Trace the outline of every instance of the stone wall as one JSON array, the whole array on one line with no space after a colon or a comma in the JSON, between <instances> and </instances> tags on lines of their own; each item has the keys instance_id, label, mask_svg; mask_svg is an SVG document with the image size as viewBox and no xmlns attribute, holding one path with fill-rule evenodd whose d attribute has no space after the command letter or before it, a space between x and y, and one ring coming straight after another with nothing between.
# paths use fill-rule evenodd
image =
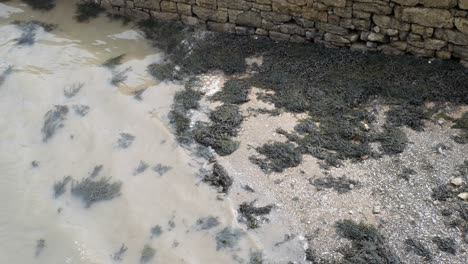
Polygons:
<instances>
[{"instance_id":1,"label":"stone wall","mask_svg":"<svg viewBox=\"0 0 468 264\"><path fill-rule=\"evenodd\" d=\"M180 20L185 24L206 26L208 30L222 31L240 35L250 35L267 36L274 40L286 40L296 42L316 42L331 46L348 47L354 50L373 50L395 55L409 53L417 56L432 57L443 59L457 58L468 67L468 0L164 0L86 0L97 2L118 12L141 18L152 18L162 20Z\"/></svg>"}]
</instances>

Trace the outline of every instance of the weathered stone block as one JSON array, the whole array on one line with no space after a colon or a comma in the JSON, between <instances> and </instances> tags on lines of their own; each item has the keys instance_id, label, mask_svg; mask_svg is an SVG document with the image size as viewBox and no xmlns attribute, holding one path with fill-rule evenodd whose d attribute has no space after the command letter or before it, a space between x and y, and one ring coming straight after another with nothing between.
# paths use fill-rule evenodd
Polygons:
<instances>
[{"instance_id":1,"label":"weathered stone block","mask_svg":"<svg viewBox=\"0 0 468 264\"><path fill-rule=\"evenodd\" d=\"M393 8L388 5L384 5L372 3L354 3L353 5L353 9L355 10L367 12L377 14L385 14L387 15L392 13L393 9Z\"/></svg>"},{"instance_id":2,"label":"weathered stone block","mask_svg":"<svg viewBox=\"0 0 468 264\"><path fill-rule=\"evenodd\" d=\"M447 10L428 8L402 8L396 12L396 18L401 20L405 22L414 23L424 26L430 27L443 28L453 28L453 19L451 13Z\"/></svg>"},{"instance_id":3,"label":"weathered stone block","mask_svg":"<svg viewBox=\"0 0 468 264\"><path fill-rule=\"evenodd\" d=\"M192 10L195 15L202 20L207 20L211 21L224 23L227 22L227 11L220 11L202 7L198 6L194 6L193 5Z\"/></svg>"},{"instance_id":4,"label":"weathered stone block","mask_svg":"<svg viewBox=\"0 0 468 264\"><path fill-rule=\"evenodd\" d=\"M468 0L459 0L459 8L462 9L468 10Z\"/></svg>"},{"instance_id":5,"label":"weathered stone block","mask_svg":"<svg viewBox=\"0 0 468 264\"><path fill-rule=\"evenodd\" d=\"M334 42L338 43L349 44L350 42L349 40L342 36L333 34L331 33L325 33L324 38L325 41L330 42Z\"/></svg>"},{"instance_id":6,"label":"weathered stone block","mask_svg":"<svg viewBox=\"0 0 468 264\"><path fill-rule=\"evenodd\" d=\"M321 22L317 22L316 24L316 28L323 31L332 33L338 35L347 35L349 32L349 30L345 28L338 26L326 23Z\"/></svg>"},{"instance_id":7,"label":"weathered stone block","mask_svg":"<svg viewBox=\"0 0 468 264\"><path fill-rule=\"evenodd\" d=\"M245 11L237 16L235 23L242 26L255 27L261 27L262 23L262 18L260 13L251 11Z\"/></svg>"},{"instance_id":8,"label":"weathered stone block","mask_svg":"<svg viewBox=\"0 0 468 264\"><path fill-rule=\"evenodd\" d=\"M465 34L468 34L468 18L455 18L455 25L457 29Z\"/></svg>"}]
</instances>

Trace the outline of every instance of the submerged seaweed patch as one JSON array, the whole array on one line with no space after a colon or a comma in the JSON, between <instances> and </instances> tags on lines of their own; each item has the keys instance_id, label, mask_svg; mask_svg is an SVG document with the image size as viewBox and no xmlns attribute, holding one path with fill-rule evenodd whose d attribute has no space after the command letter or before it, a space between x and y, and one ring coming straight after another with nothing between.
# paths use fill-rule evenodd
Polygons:
<instances>
[{"instance_id":1,"label":"submerged seaweed patch","mask_svg":"<svg viewBox=\"0 0 468 264\"><path fill-rule=\"evenodd\" d=\"M82 199L85 204L85 207L88 208L93 204L100 201L110 200L117 197L121 195L120 191L122 184L121 182L111 182L111 177L107 178L102 178L95 180L90 177L87 177L78 182L73 182L71 189L72 194Z\"/></svg>"},{"instance_id":2,"label":"submerged seaweed patch","mask_svg":"<svg viewBox=\"0 0 468 264\"><path fill-rule=\"evenodd\" d=\"M157 225L152 228L151 229L151 238L160 237L163 232L162 227L158 225Z\"/></svg>"},{"instance_id":3,"label":"submerged seaweed patch","mask_svg":"<svg viewBox=\"0 0 468 264\"><path fill-rule=\"evenodd\" d=\"M65 193L66 189L66 185L72 180L71 176L65 176L62 180L55 183L54 184L53 188L54 190L54 197L57 198L61 196L61 195Z\"/></svg>"},{"instance_id":4,"label":"submerged seaweed patch","mask_svg":"<svg viewBox=\"0 0 468 264\"><path fill-rule=\"evenodd\" d=\"M215 238L217 244L216 248L217 250L226 249L224 248L232 249L236 247L238 245L239 241L244 234L244 232L240 229L227 227L217 233Z\"/></svg>"},{"instance_id":5,"label":"submerged seaweed patch","mask_svg":"<svg viewBox=\"0 0 468 264\"><path fill-rule=\"evenodd\" d=\"M167 166L159 163L160 164L156 164L153 168L153 171L157 173L160 176L162 176L171 170L172 168L171 166Z\"/></svg>"},{"instance_id":6,"label":"submerged seaweed patch","mask_svg":"<svg viewBox=\"0 0 468 264\"><path fill-rule=\"evenodd\" d=\"M221 91L217 92L212 98L214 100L220 101L226 104L240 104L248 102L248 96L250 89L249 83L244 80L240 79L228 79L224 84Z\"/></svg>"},{"instance_id":7,"label":"submerged seaweed patch","mask_svg":"<svg viewBox=\"0 0 468 264\"><path fill-rule=\"evenodd\" d=\"M59 129L63 127L64 126L64 122L69 111L68 107L64 105L57 105L51 110L50 110L45 114L44 119L44 124L41 130L43 136L42 138L43 142L47 142L50 138L52 138L57 131Z\"/></svg>"},{"instance_id":8,"label":"submerged seaweed patch","mask_svg":"<svg viewBox=\"0 0 468 264\"><path fill-rule=\"evenodd\" d=\"M260 227L261 222L266 222L270 220L264 216L267 215L271 212L272 208L273 210L273 205L269 205L261 207L256 207L255 205L256 201L255 200L249 203L245 202L240 205L238 210L239 214L239 222L242 222L246 224L249 229L254 229Z\"/></svg>"},{"instance_id":9,"label":"submerged seaweed patch","mask_svg":"<svg viewBox=\"0 0 468 264\"><path fill-rule=\"evenodd\" d=\"M132 67L128 67L120 71L113 71L112 76L110 82L112 85L117 86L128 79L128 75L126 74L132 70Z\"/></svg>"},{"instance_id":10,"label":"submerged seaweed patch","mask_svg":"<svg viewBox=\"0 0 468 264\"><path fill-rule=\"evenodd\" d=\"M113 69L122 64L122 61L125 56L125 54L123 54L110 58L103 63L102 66L107 67L105 68Z\"/></svg>"},{"instance_id":11,"label":"submerged seaweed patch","mask_svg":"<svg viewBox=\"0 0 468 264\"><path fill-rule=\"evenodd\" d=\"M136 168L133 173L133 175L137 175L143 173L149 166L150 165L143 161L140 161L139 165Z\"/></svg>"},{"instance_id":12,"label":"submerged seaweed patch","mask_svg":"<svg viewBox=\"0 0 468 264\"><path fill-rule=\"evenodd\" d=\"M117 147L124 149L125 149L131 146L134 140L135 140L135 136L131 134L127 133L120 133L120 137L117 142Z\"/></svg>"},{"instance_id":13,"label":"submerged seaweed patch","mask_svg":"<svg viewBox=\"0 0 468 264\"><path fill-rule=\"evenodd\" d=\"M140 262L143 263L147 263L152 260L156 253L156 250L149 245L145 245L141 253Z\"/></svg>"},{"instance_id":14,"label":"submerged seaweed patch","mask_svg":"<svg viewBox=\"0 0 468 264\"><path fill-rule=\"evenodd\" d=\"M11 74L13 71L13 66L9 65L11 66L8 66L5 70L4 69L2 73L0 73L0 87L3 84L7 76Z\"/></svg>"},{"instance_id":15,"label":"submerged seaweed patch","mask_svg":"<svg viewBox=\"0 0 468 264\"><path fill-rule=\"evenodd\" d=\"M86 116L89 112L90 111L90 107L86 105L73 105L72 107L75 113L76 114L82 117Z\"/></svg>"},{"instance_id":16,"label":"submerged seaweed patch","mask_svg":"<svg viewBox=\"0 0 468 264\"><path fill-rule=\"evenodd\" d=\"M23 2L30 6L31 8L39 10L48 11L52 9L56 6L56 0L22 0L22 2Z\"/></svg>"},{"instance_id":17,"label":"submerged seaweed patch","mask_svg":"<svg viewBox=\"0 0 468 264\"><path fill-rule=\"evenodd\" d=\"M220 223L217 217L215 217L209 216L211 217L199 218L196 222L196 229L199 230L206 230L211 229L219 225Z\"/></svg>"},{"instance_id":18,"label":"submerged seaweed patch","mask_svg":"<svg viewBox=\"0 0 468 264\"><path fill-rule=\"evenodd\" d=\"M112 259L115 261L122 261L123 259L123 255L125 254L128 249L128 247L124 244L123 243L117 252L116 252L112 255Z\"/></svg>"},{"instance_id":19,"label":"submerged seaweed patch","mask_svg":"<svg viewBox=\"0 0 468 264\"><path fill-rule=\"evenodd\" d=\"M336 228L337 234L344 238L351 240L351 246L342 248L340 251L343 255L342 263L364 264L371 263L387 263L398 264L403 263L397 255L390 249L385 237L373 226L362 223L358 224L350 220L344 220L336 223Z\"/></svg>"},{"instance_id":20,"label":"submerged seaweed patch","mask_svg":"<svg viewBox=\"0 0 468 264\"><path fill-rule=\"evenodd\" d=\"M84 83L82 82L77 82L79 83L74 83L70 85L65 88L64 89L64 96L67 98L71 98L75 96L84 86Z\"/></svg>"},{"instance_id":21,"label":"submerged seaweed patch","mask_svg":"<svg viewBox=\"0 0 468 264\"><path fill-rule=\"evenodd\" d=\"M36 250L35 255L36 257L40 255L43 250L45 249L46 245L45 240L43 239L39 239L38 241L37 239L36 246Z\"/></svg>"},{"instance_id":22,"label":"submerged seaweed patch","mask_svg":"<svg viewBox=\"0 0 468 264\"><path fill-rule=\"evenodd\" d=\"M84 3L77 3L76 6L76 13L75 18L78 22L82 23L84 22L88 22L92 19L97 18L100 14L104 12L105 10L100 4L92 2L88 2Z\"/></svg>"}]
</instances>

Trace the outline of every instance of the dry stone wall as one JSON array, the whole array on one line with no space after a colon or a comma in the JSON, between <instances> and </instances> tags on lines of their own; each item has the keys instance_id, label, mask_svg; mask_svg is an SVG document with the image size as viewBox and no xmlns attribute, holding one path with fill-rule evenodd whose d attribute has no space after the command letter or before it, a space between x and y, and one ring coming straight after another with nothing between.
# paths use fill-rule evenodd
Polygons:
<instances>
[{"instance_id":1,"label":"dry stone wall","mask_svg":"<svg viewBox=\"0 0 468 264\"><path fill-rule=\"evenodd\" d=\"M365 50L380 51L393 56L408 53L418 56L444 59L457 58L468 68L468 0L164 0L87 0L97 2L115 11L140 18L152 18L162 20L181 20L184 24L205 26L209 30L227 32L240 35L250 35L265 36L275 40L282 40L296 42L313 42L322 43L329 46L348 47L354 50Z\"/></svg>"}]
</instances>

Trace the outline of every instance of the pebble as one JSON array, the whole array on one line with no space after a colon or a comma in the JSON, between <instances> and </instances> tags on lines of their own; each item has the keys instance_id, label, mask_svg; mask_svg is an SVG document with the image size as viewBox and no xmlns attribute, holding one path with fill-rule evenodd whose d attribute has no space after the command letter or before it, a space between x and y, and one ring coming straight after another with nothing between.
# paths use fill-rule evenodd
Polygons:
<instances>
[{"instance_id":1,"label":"pebble","mask_svg":"<svg viewBox=\"0 0 468 264\"><path fill-rule=\"evenodd\" d=\"M456 177L458 178L454 178L450 181L452 185L457 186L461 186L463 183L463 179L460 177Z\"/></svg>"},{"instance_id":2,"label":"pebble","mask_svg":"<svg viewBox=\"0 0 468 264\"><path fill-rule=\"evenodd\" d=\"M466 201L468 200L468 192L464 192L457 195L457 196L462 199Z\"/></svg>"},{"instance_id":3,"label":"pebble","mask_svg":"<svg viewBox=\"0 0 468 264\"><path fill-rule=\"evenodd\" d=\"M381 212L381 206L374 206L373 209L373 213L376 214L380 214Z\"/></svg>"}]
</instances>

